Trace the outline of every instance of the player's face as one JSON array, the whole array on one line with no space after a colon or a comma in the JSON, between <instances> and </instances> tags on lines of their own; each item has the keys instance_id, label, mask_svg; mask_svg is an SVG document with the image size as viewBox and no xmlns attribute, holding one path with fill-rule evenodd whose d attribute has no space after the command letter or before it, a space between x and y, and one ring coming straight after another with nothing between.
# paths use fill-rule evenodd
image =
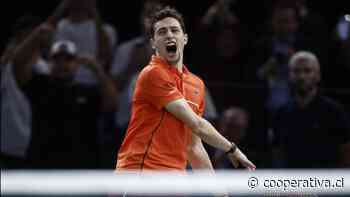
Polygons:
<instances>
[{"instance_id":1,"label":"player's face","mask_svg":"<svg viewBox=\"0 0 350 197\"><path fill-rule=\"evenodd\" d=\"M152 46L156 51L157 55L161 56L163 58L173 65L177 64L182 59L184 47L187 42L187 34L184 33L178 20L172 17L168 17L161 20L154 24L154 35L151 40Z\"/></svg>"},{"instance_id":2,"label":"player's face","mask_svg":"<svg viewBox=\"0 0 350 197\"><path fill-rule=\"evenodd\" d=\"M320 74L319 70L318 65L311 61L310 60L300 59L293 65L290 65L290 69L289 76L291 84L295 91L300 94L306 94L316 87L320 80Z\"/></svg>"}]
</instances>

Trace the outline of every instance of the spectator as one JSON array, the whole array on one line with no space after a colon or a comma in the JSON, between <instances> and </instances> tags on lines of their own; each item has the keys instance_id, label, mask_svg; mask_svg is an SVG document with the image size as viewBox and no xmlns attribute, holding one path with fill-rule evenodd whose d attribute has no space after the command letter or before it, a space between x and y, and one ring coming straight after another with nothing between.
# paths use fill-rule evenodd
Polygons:
<instances>
[{"instance_id":1,"label":"spectator","mask_svg":"<svg viewBox=\"0 0 350 197\"><path fill-rule=\"evenodd\" d=\"M279 167L296 168L325 168L350 167L350 128L348 115L344 111L342 107L336 102L329 98L322 96L318 86L321 79L320 68L318 60L316 56L310 52L300 51L293 55L289 63L289 78L293 99L281 108L276 114L273 125L277 148L275 152L279 153L277 159Z\"/></svg>"},{"instance_id":2,"label":"spectator","mask_svg":"<svg viewBox=\"0 0 350 197\"><path fill-rule=\"evenodd\" d=\"M254 54L252 59L253 65L262 65L258 70L250 72L255 74L258 73L259 80L263 80L266 85L268 93L266 104L268 111L272 114L280 107L289 101L291 96L290 94L288 82L288 59L298 50L309 50L313 51L320 56L325 57L324 50L328 43L324 42L326 36L315 36L309 32L311 26L316 30L322 25L315 25L320 19L308 18L305 12L302 16L299 15L302 9L306 12L306 6L298 6L290 1L286 0L275 1L271 14L271 32L269 32L260 39L257 42L253 47ZM319 46L321 42L326 46ZM252 69L255 66L251 66ZM320 35L322 34L314 33Z\"/></svg>"},{"instance_id":3,"label":"spectator","mask_svg":"<svg viewBox=\"0 0 350 197\"><path fill-rule=\"evenodd\" d=\"M257 42L260 42L256 48L264 57L268 59L260 69L258 73L260 78L266 81L269 92L266 105L270 113L274 113L277 109L288 101L290 97L287 79L287 62L298 46L297 45L301 37L299 37L297 33L298 23L295 9L292 7L283 7L277 6L273 8L272 20L272 35L266 37Z\"/></svg>"},{"instance_id":4,"label":"spectator","mask_svg":"<svg viewBox=\"0 0 350 197\"><path fill-rule=\"evenodd\" d=\"M118 89L123 90L128 84L128 83L135 73L137 73L148 61L153 52L148 40L147 29L149 29L149 17L151 13L155 10L160 9L163 5L162 0L146 0L144 2L142 11L139 18L141 33L140 35L130 40L124 42L120 44L115 53L113 62L112 64L111 73L117 81Z\"/></svg>"},{"instance_id":5,"label":"spectator","mask_svg":"<svg viewBox=\"0 0 350 197\"><path fill-rule=\"evenodd\" d=\"M48 42L49 35L54 31L53 27L48 23L44 23L38 27L16 48L13 62L14 72L17 82L29 99L32 109L32 129L33 133L28 153L31 161L32 167L37 168L94 168L98 166L96 136L97 124L97 119L99 112L104 111L114 110L115 100L115 89L113 83L104 72L104 70L94 59L85 57L79 57L75 44L69 41L59 41L54 43L50 50L50 56L49 63L51 66L50 75L44 75L33 73L31 65L33 64L32 59L38 55L42 46ZM75 74L80 64L87 66L96 76L99 80L100 86L93 87L73 82Z\"/></svg>"},{"instance_id":6,"label":"spectator","mask_svg":"<svg viewBox=\"0 0 350 197\"><path fill-rule=\"evenodd\" d=\"M244 80L244 66L243 68L244 53L242 47L242 38L239 20L229 9L231 2L227 1L218 0L208 9L206 13L201 19L199 27L197 27L195 36L193 37L194 45L191 49L191 55L190 63L198 66L192 68L193 72L202 77L208 84L208 88L215 97L214 98L215 103L220 113L229 106L233 104L239 104L239 98L235 91L227 91L228 88L231 88L232 83L242 83Z\"/></svg>"},{"instance_id":7,"label":"spectator","mask_svg":"<svg viewBox=\"0 0 350 197\"><path fill-rule=\"evenodd\" d=\"M36 25L40 23L40 19L31 15L23 15L17 19L11 30L12 36L9 40L4 52L1 57L1 64L2 66L6 66L10 61L11 63L16 48L18 44L22 42L26 37L34 28ZM33 69L37 72L44 74L48 74L49 72L48 64L43 56L43 54L41 54L37 57L35 65L34 63L33 65Z\"/></svg>"},{"instance_id":8,"label":"spectator","mask_svg":"<svg viewBox=\"0 0 350 197\"><path fill-rule=\"evenodd\" d=\"M1 59L1 136L1 168L26 168L27 155L27 151L31 137L31 107L28 100L16 82L12 63L15 49L25 38L26 35L30 33L39 22L37 18L30 15L24 15L17 20L13 28L12 27L13 36L10 40ZM39 56L33 57L33 72L44 74L49 72L48 64Z\"/></svg>"},{"instance_id":9,"label":"spectator","mask_svg":"<svg viewBox=\"0 0 350 197\"><path fill-rule=\"evenodd\" d=\"M303 37L308 38L313 38L311 39L304 39L303 50L312 50L319 58L321 65L328 65L328 58L329 60L328 50L330 34L330 25L325 22L327 20L317 10L313 9L308 6L308 0L276 0L276 3L283 4L290 6L295 8L296 12L297 19L299 24L298 27L298 33L302 35Z\"/></svg>"},{"instance_id":10,"label":"spectator","mask_svg":"<svg viewBox=\"0 0 350 197\"><path fill-rule=\"evenodd\" d=\"M57 22L57 28L55 34L55 40L68 40L73 42L77 47L78 55L91 58L96 59L106 72L110 69L110 68L114 50L117 44L118 38L116 29L112 26L104 21L100 15L96 0L64 0L65 5L64 13ZM114 114L112 111L107 113L101 113L98 118L98 133L97 137L99 146L100 160L104 161L101 167L110 168L114 166L112 158L114 154L115 135ZM77 82L93 86L97 85L99 81L94 74L85 66L80 66L74 77Z\"/></svg>"},{"instance_id":11,"label":"spectator","mask_svg":"<svg viewBox=\"0 0 350 197\"><path fill-rule=\"evenodd\" d=\"M66 13L64 18L59 21L57 27L55 38L57 40L68 40L73 42L77 47L79 55L97 59L106 71L109 70L112 59L112 52L116 45L117 41L117 37L116 30L110 25L105 23L102 19L97 9L96 0L65 0L67 5L64 11ZM76 79L80 82L91 84L96 83L94 75L87 69L85 67L81 67L77 73Z\"/></svg>"}]
</instances>

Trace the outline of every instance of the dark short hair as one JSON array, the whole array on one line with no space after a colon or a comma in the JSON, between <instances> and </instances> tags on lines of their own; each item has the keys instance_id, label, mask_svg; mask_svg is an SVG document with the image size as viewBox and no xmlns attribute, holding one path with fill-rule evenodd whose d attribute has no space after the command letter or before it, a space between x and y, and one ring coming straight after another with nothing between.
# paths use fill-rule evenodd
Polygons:
<instances>
[{"instance_id":1,"label":"dark short hair","mask_svg":"<svg viewBox=\"0 0 350 197\"><path fill-rule=\"evenodd\" d=\"M167 6L157 11L152 15L150 17L150 26L149 24L150 29L147 31L150 38L153 38L155 31L154 27L155 23L168 17L174 18L179 22L184 33L186 33L186 31L183 17L181 13L180 13L174 8Z\"/></svg>"}]
</instances>

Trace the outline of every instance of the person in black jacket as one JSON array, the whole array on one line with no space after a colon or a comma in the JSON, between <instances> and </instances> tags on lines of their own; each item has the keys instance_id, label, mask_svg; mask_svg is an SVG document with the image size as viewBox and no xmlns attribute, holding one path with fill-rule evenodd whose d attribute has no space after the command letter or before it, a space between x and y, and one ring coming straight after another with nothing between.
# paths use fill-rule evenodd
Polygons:
<instances>
[{"instance_id":1,"label":"person in black jacket","mask_svg":"<svg viewBox=\"0 0 350 197\"><path fill-rule=\"evenodd\" d=\"M350 128L348 116L340 104L320 93L318 85L321 79L319 62L316 56L310 52L300 51L293 55L289 62L289 81L293 98L292 100L278 110L273 122L273 128L278 149L277 153L282 153L278 159L280 167L295 168L333 168L350 166Z\"/></svg>"}]
</instances>

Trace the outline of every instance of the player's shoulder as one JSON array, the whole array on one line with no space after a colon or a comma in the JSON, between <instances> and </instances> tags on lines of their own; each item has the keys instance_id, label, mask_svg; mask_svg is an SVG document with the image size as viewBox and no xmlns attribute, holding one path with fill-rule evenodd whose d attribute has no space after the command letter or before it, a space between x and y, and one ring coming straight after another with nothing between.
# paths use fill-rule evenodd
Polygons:
<instances>
[{"instance_id":1,"label":"player's shoulder","mask_svg":"<svg viewBox=\"0 0 350 197\"><path fill-rule=\"evenodd\" d=\"M142 79L156 80L160 78L169 78L169 75L167 71L166 73L166 70L158 66L157 66L150 64L143 68L140 74L139 78Z\"/></svg>"},{"instance_id":2,"label":"player's shoulder","mask_svg":"<svg viewBox=\"0 0 350 197\"><path fill-rule=\"evenodd\" d=\"M202 78L195 74L189 71L189 76L192 82L196 84L204 87L205 85L203 80L202 79Z\"/></svg>"}]
</instances>

